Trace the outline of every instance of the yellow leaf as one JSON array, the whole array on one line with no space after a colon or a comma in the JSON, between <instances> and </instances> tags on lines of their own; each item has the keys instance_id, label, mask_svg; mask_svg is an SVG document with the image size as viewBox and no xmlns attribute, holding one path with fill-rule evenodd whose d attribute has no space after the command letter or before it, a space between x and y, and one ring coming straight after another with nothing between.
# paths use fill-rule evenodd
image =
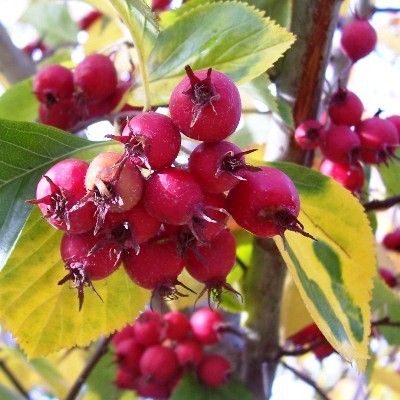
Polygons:
<instances>
[{"instance_id":1,"label":"yellow leaf","mask_svg":"<svg viewBox=\"0 0 400 400\"><path fill-rule=\"evenodd\" d=\"M96 289L104 301L101 301L91 289L86 287L83 308L79 313L76 291L65 284L60 286L56 283L66 274L59 253L61 233L44 222L38 210L34 209L20 236L16 246L0 275L0 319L5 328L11 331L28 357L42 356L55 351L77 345L85 346L100 336L109 334L132 321L143 308L148 299L149 294L132 283L121 267L108 278L94 283Z\"/></svg>"},{"instance_id":2,"label":"yellow leaf","mask_svg":"<svg viewBox=\"0 0 400 400\"><path fill-rule=\"evenodd\" d=\"M375 367L372 373L371 380L371 384L380 386L382 385L388 387L392 391L391 395L390 400L396 400L400 399L400 384L399 373L389 368L379 367ZM388 398L390 397L385 397Z\"/></svg>"}]
</instances>

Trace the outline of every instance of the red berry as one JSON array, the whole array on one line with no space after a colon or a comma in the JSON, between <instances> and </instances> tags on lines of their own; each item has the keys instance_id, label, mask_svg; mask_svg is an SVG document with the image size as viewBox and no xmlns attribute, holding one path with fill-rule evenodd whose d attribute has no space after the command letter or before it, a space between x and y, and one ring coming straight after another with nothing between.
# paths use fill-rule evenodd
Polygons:
<instances>
[{"instance_id":1,"label":"red berry","mask_svg":"<svg viewBox=\"0 0 400 400\"><path fill-rule=\"evenodd\" d=\"M394 124L397 130L399 141L400 143L400 115L395 115L391 116L386 118L386 119Z\"/></svg>"},{"instance_id":2,"label":"red berry","mask_svg":"<svg viewBox=\"0 0 400 400\"><path fill-rule=\"evenodd\" d=\"M176 345L175 350L179 364L183 367L190 367L199 365L203 358L203 347L197 340L191 339L186 339L181 341Z\"/></svg>"},{"instance_id":3,"label":"red berry","mask_svg":"<svg viewBox=\"0 0 400 400\"><path fill-rule=\"evenodd\" d=\"M92 10L89 12L77 22L78 27L82 30L87 30L98 20L103 16L103 13L98 10Z\"/></svg>"},{"instance_id":4,"label":"red berry","mask_svg":"<svg viewBox=\"0 0 400 400\"><path fill-rule=\"evenodd\" d=\"M144 203L147 210L150 214L162 222L174 225L183 225L189 222L193 216L201 207L203 199L203 194L199 185L190 173L184 170L175 168L166 168L152 174L146 183L144 197Z\"/></svg>"},{"instance_id":5,"label":"red berry","mask_svg":"<svg viewBox=\"0 0 400 400\"><path fill-rule=\"evenodd\" d=\"M169 398L171 390L169 385L165 384L157 384L159 383L149 381L147 377L142 376L136 379L134 383L134 387L138 395L142 398L150 398L155 400L157 399L164 400Z\"/></svg>"},{"instance_id":6,"label":"red berry","mask_svg":"<svg viewBox=\"0 0 400 400\"><path fill-rule=\"evenodd\" d=\"M155 345L146 349L140 360L140 370L143 375L149 382L153 382L159 384L165 384L172 380L179 370L178 361L174 351L170 348L159 345Z\"/></svg>"},{"instance_id":7,"label":"red berry","mask_svg":"<svg viewBox=\"0 0 400 400\"><path fill-rule=\"evenodd\" d=\"M179 341L185 338L189 333L191 329L190 323L188 318L182 312L176 311L172 311L163 315L163 319L166 324L166 337L169 339Z\"/></svg>"},{"instance_id":8,"label":"red berry","mask_svg":"<svg viewBox=\"0 0 400 400\"><path fill-rule=\"evenodd\" d=\"M313 351L314 354L319 361L323 361L322 360L330 355L335 352L334 348L327 342L324 342L326 343L322 343L319 347L318 345Z\"/></svg>"},{"instance_id":9,"label":"red berry","mask_svg":"<svg viewBox=\"0 0 400 400\"><path fill-rule=\"evenodd\" d=\"M331 119L334 124L339 125L344 125L351 126L356 125L360 122L364 107L361 101L357 95L347 89L343 88L339 88L337 92L333 94L329 104L328 112Z\"/></svg>"},{"instance_id":10,"label":"red berry","mask_svg":"<svg viewBox=\"0 0 400 400\"><path fill-rule=\"evenodd\" d=\"M389 233L384 236L383 240L383 244L387 249L391 250L400 251L400 228L398 228L391 232Z\"/></svg>"},{"instance_id":11,"label":"red berry","mask_svg":"<svg viewBox=\"0 0 400 400\"><path fill-rule=\"evenodd\" d=\"M33 91L40 102L50 107L61 100L71 98L74 90L73 75L69 69L59 65L49 65L42 68L35 76L33 82Z\"/></svg>"},{"instance_id":12,"label":"red berry","mask_svg":"<svg viewBox=\"0 0 400 400\"><path fill-rule=\"evenodd\" d=\"M99 102L105 99L115 91L117 84L117 73L114 65L108 57L100 54L92 54L88 56L75 68L73 76L74 83L80 95L85 102Z\"/></svg>"},{"instance_id":13,"label":"red berry","mask_svg":"<svg viewBox=\"0 0 400 400\"><path fill-rule=\"evenodd\" d=\"M293 335L288 339L291 342L295 345L301 346L304 345L314 342L319 341L323 341L324 337L318 327L315 323L311 323Z\"/></svg>"},{"instance_id":14,"label":"red berry","mask_svg":"<svg viewBox=\"0 0 400 400\"><path fill-rule=\"evenodd\" d=\"M86 192L84 184L85 176L89 165L83 161L75 159L67 159L57 163L46 172L39 182L36 191L36 200L28 200L29 203L38 205L43 215L51 225L58 229L64 230L74 234L87 232L94 228L95 222L95 208L93 204L87 204L74 212L69 210L82 199Z\"/></svg>"},{"instance_id":15,"label":"red berry","mask_svg":"<svg viewBox=\"0 0 400 400\"><path fill-rule=\"evenodd\" d=\"M190 321L194 337L200 342L206 344L213 344L219 342L219 330L224 323L222 315L218 311L210 309L205 307L198 310L193 313L190 319Z\"/></svg>"},{"instance_id":16,"label":"red berry","mask_svg":"<svg viewBox=\"0 0 400 400\"><path fill-rule=\"evenodd\" d=\"M73 98L66 98L55 103L50 106L42 102L39 106L39 115L38 122L61 129L65 130L69 130L74 127L79 120L79 114L77 109L76 104Z\"/></svg>"},{"instance_id":17,"label":"red berry","mask_svg":"<svg viewBox=\"0 0 400 400\"><path fill-rule=\"evenodd\" d=\"M363 162L370 164L378 164L382 162L386 162L394 153L399 144L399 139L396 127L391 121L376 117L372 117L361 122L356 128L356 130L360 138L361 146L361 150L360 157Z\"/></svg>"},{"instance_id":18,"label":"red berry","mask_svg":"<svg viewBox=\"0 0 400 400\"><path fill-rule=\"evenodd\" d=\"M341 45L343 50L352 61L355 62L364 57L374 50L377 42L377 33L370 23L364 19L356 19L347 24L343 29L341 39Z\"/></svg>"},{"instance_id":19,"label":"red berry","mask_svg":"<svg viewBox=\"0 0 400 400\"><path fill-rule=\"evenodd\" d=\"M297 127L295 131L294 136L296 143L304 150L309 150L316 149L320 144L321 136L321 132L323 129L323 125L319 121L315 120L306 120Z\"/></svg>"},{"instance_id":20,"label":"red berry","mask_svg":"<svg viewBox=\"0 0 400 400\"><path fill-rule=\"evenodd\" d=\"M322 161L319 169L321 173L331 177L338 182L347 189L353 192L360 192L363 187L365 178L363 166L358 162L351 164L344 164L336 163L328 159Z\"/></svg>"},{"instance_id":21,"label":"red berry","mask_svg":"<svg viewBox=\"0 0 400 400\"><path fill-rule=\"evenodd\" d=\"M153 11L163 11L169 8L172 1L173 0L152 0L151 3L151 7Z\"/></svg>"},{"instance_id":22,"label":"red berry","mask_svg":"<svg viewBox=\"0 0 400 400\"><path fill-rule=\"evenodd\" d=\"M39 50L42 52L42 56L49 50L45 43L44 43L42 39L39 38L32 41L22 48L22 51L26 54L31 57L35 51L35 50Z\"/></svg>"},{"instance_id":23,"label":"red berry","mask_svg":"<svg viewBox=\"0 0 400 400\"><path fill-rule=\"evenodd\" d=\"M135 375L130 373L130 371L128 371L122 368L118 368L115 383L120 389L129 389L134 390L135 388L134 383Z\"/></svg>"},{"instance_id":24,"label":"red berry","mask_svg":"<svg viewBox=\"0 0 400 400\"><path fill-rule=\"evenodd\" d=\"M155 311L146 310L138 317L133 326L135 338L139 343L146 347L153 345L160 344L164 336L164 329L161 314Z\"/></svg>"},{"instance_id":25,"label":"red berry","mask_svg":"<svg viewBox=\"0 0 400 400\"><path fill-rule=\"evenodd\" d=\"M58 282L59 285L71 280L78 291L79 305L79 310L82 307L84 294L83 291L85 286L93 287L90 281L103 279L107 277L111 274L118 268L120 260L119 255L115 248L111 243L107 243L98 248L98 244L102 242L102 236L95 237L90 233L78 234L80 235L64 234L62 239L60 249L61 255L68 273L63 279Z\"/></svg>"},{"instance_id":26,"label":"red berry","mask_svg":"<svg viewBox=\"0 0 400 400\"><path fill-rule=\"evenodd\" d=\"M101 153L94 158L90 164L85 179L85 186L88 191L87 200L94 202L97 207L97 222L95 232L96 234L103 225L107 212L124 212L133 208L140 200L142 196L143 186L143 178L137 167L132 164L127 160L123 161L120 154L111 152Z\"/></svg>"},{"instance_id":27,"label":"red berry","mask_svg":"<svg viewBox=\"0 0 400 400\"><path fill-rule=\"evenodd\" d=\"M224 289L237 293L226 281L227 276L235 264L236 258L236 244L234 236L226 229L221 232L216 238L206 243L197 243L189 248L185 257L187 270L192 277L206 285L205 289L219 302L222 291Z\"/></svg>"},{"instance_id":28,"label":"red berry","mask_svg":"<svg viewBox=\"0 0 400 400\"><path fill-rule=\"evenodd\" d=\"M378 270L380 276L390 288L395 288L398 284L397 278L395 274L390 270L386 268L382 267L381 266Z\"/></svg>"},{"instance_id":29,"label":"red berry","mask_svg":"<svg viewBox=\"0 0 400 400\"><path fill-rule=\"evenodd\" d=\"M225 74L211 69L193 72L188 65L186 69L187 76L176 86L171 96L169 106L171 117L173 121L185 135L193 139L209 142L216 142L225 139L234 132L239 122L241 114L241 104L238 90L235 85Z\"/></svg>"},{"instance_id":30,"label":"red berry","mask_svg":"<svg viewBox=\"0 0 400 400\"><path fill-rule=\"evenodd\" d=\"M224 357L220 355L214 354L206 356L202 362L199 367L198 372L199 377L203 383L211 387L219 387L223 385L227 382L232 371L231 363Z\"/></svg>"},{"instance_id":31,"label":"red berry","mask_svg":"<svg viewBox=\"0 0 400 400\"><path fill-rule=\"evenodd\" d=\"M125 269L133 282L142 287L153 291L153 296L157 295L163 298L177 298L180 294L175 286L180 284L177 278L184 266L183 260L178 253L178 243L176 239L172 238L164 238L145 243L140 246L140 251L137 255L133 252L124 255L124 263Z\"/></svg>"},{"instance_id":32,"label":"red berry","mask_svg":"<svg viewBox=\"0 0 400 400\"><path fill-rule=\"evenodd\" d=\"M339 126L331 126L324 134L323 141L321 145L321 150L324 156L332 161L339 163L353 163L358 157L360 150L360 140L357 134L352 131L348 126L341 125Z\"/></svg>"},{"instance_id":33,"label":"red berry","mask_svg":"<svg viewBox=\"0 0 400 400\"><path fill-rule=\"evenodd\" d=\"M115 139L123 143L125 147L125 157L129 158L132 162L141 166L146 166L150 169L158 169L170 166L178 155L180 149L181 141L180 133L170 118L161 114L153 112L146 112L131 119L125 127L121 136L111 136Z\"/></svg>"},{"instance_id":34,"label":"red berry","mask_svg":"<svg viewBox=\"0 0 400 400\"><path fill-rule=\"evenodd\" d=\"M242 181L229 192L226 202L228 211L239 225L245 229L258 236L267 238L276 235L283 235L287 229L301 233L306 236L310 236L303 229L302 225L297 219L300 209L300 202L298 193L292 181L286 174L272 167L262 167L261 171L257 172L252 172L246 171L242 173L246 180Z\"/></svg>"},{"instance_id":35,"label":"red berry","mask_svg":"<svg viewBox=\"0 0 400 400\"><path fill-rule=\"evenodd\" d=\"M204 192L213 193L222 193L228 191L232 188L242 179L238 173L244 169L255 169L246 165L244 159L244 154L249 152L242 152L240 148L234 144L226 141L222 141L215 143L202 143L195 148L191 154L189 160L189 167L190 173L194 176L201 186Z\"/></svg>"},{"instance_id":36,"label":"red berry","mask_svg":"<svg viewBox=\"0 0 400 400\"><path fill-rule=\"evenodd\" d=\"M115 333L112 338L112 343L116 346L121 342L125 340L133 338L135 336L134 331L134 329L132 325L127 325L120 331Z\"/></svg>"},{"instance_id":37,"label":"red berry","mask_svg":"<svg viewBox=\"0 0 400 400\"><path fill-rule=\"evenodd\" d=\"M130 338L122 341L117 344L115 350L116 361L119 366L130 372L131 376L135 378L135 377L139 375L139 362L144 350L143 346L134 338Z\"/></svg>"}]
</instances>

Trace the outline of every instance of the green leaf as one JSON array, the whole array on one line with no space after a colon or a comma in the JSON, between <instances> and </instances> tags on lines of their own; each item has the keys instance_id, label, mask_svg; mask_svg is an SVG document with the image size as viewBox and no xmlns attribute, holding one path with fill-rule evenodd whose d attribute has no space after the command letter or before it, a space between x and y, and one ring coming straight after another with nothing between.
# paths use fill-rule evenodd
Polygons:
<instances>
[{"instance_id":1,"label":"green leaf","mask_svg":"<svg viewBox=\"0 0 400 400\"><path fill-rule=\"evenodd\" d=\"M37 118L39 104L33 92L32 85L32 79L30 78L15 84L6 90L6 91L0 98L0 119L12 118L17 121L33 121Z\"/></svg>"},{"instance_id":2,"label":"green leaf","mask_svg":"<svg viewBox=\"0 0 400 400\"><path fill-rule=\"evenodd\" d=\"M391 196L400 195L400 183L399 179L400 173L400 163L396 160L390 160L388 165L382 164L377 167L386 188L387 195ZM400 156L399 152L396 156Z\"/></svg>"},{"instance_id":3,"label":"green leaf","mask_svg":"<svg viewBox=\"0 0 400 400\"><path fill-rule=\"evenodd\" d=\"M212 388L200 383L198 379L193 375L187 374L180 381L171 396L171 400L225 400L251 400L252 396L249 390L238 380L232 379L226 384L219 388Z\"/></svg>"},{"instance_id":4,"label":"green leaf","mask_svg":"<svg viewBox=\"0 0 400 400\"><path fill-rule=\"evenodd\" d=\"M59 254L59 249L62 232L56 230L43 220L39 211L35 209L30 216L19 237L14 250L0 274L0 320L3 326L11 332L24 352L30 357L43 356L61 349L76 346L85 346L102 335L108 335L133 320L143 308L149 297L148 292L134 285L122 267L106 279L92 282L103 301L90 288L86 288L83 309L78 312L78 300L76 291L67 284L57 286L57 282L65 276L65 270Z\"/></svg>"},{"instance_id":5,"label":"green leaf","mask_svg":"<svg viewBox=\"0 0 400 400\"><path fill-rule=\"evenodd\" d=\"M377 276L374 280L374 289L373 293L372 306L376 320L387 317L394 322L400 322L400 297L397 292L389 288L381 278ZM393 326L379 326L379 331L386 339L390 345L400 346L400 336L399 327Z\"/></svg>"},{"instance_id":6,"label":"green leaf","mask_svg":"<svg viewBox=\"0 0 400 400\"><path fill-rule=\"evenodd\" d=\"M364 370L368 356L368 343L371 315L369 304L372 296L373 277L376 273L376 258L373 235L367 217L361 204L352 194L330 178L326 177L315 171L295 165L278 163L274 165L287 174L294 182L300 194L301 204L300 222L304 224L305 230L318 240L314 241L294 232L285 232L286 243L285 247L280 238L275 239L310 314L332 346L347 360L356 362L360 370Z\"/></svg>"},{"instance_id":7,"label":"green leaf","mask_svg":"<svg viewBox=\"0 0 400 400\"><path fill-rule=\"evenodd\" d=\"M5 400L25 400L25 397L24 397L17 392L14 391L2 385L0 385L0 399Z\"/></svg>"},{"instance_id":8,"label":"green leaf","mask_svg":"<svg viewBox=\"0 0 400 400\"><path fill-rule=\"evenodd\" d=\"M139 68L141 75L141 82L145 93L144 100L145 108L148 109L152 103L150 102L149 73L147 63L149 55L155 44L159 31L158 24L155 19L154 15L148 5L143 0L109 0L127 26L129 30L137 52Z\"/></svg>"},{"instance_id":9,"label":"green leaf","mask_svg":"<svg viewBox=\"0 0 400 400\"><path fill-rule=\"evenodd\" d=\"M264 72L273 65L293 43L295 37L268 18L264 17L263 13L244 3L230 1L207 4L196 7L187 12L172 25L160 32L155 46L149 58L150 80L150 87L153 104L164 104L168 102L172 90L183 76L185 65L189 64L193 70L203 69L212 67L229 75L233 80L239 84L250 81ZM131 100L133 104L141 104L143 100L142 87L137 87Z\"/></svg>"},{"instance_id":10,"label":"green leaf","mask_svg":"<svg viewBox=\"0 0 400 400\"><path fill-rule=\"evenodd\" d=\"M277 105L278 109L277 112L280 117L287 127L292 129L293 131L295 127L293 116L293 111L291 107L286 101L281 98L277 98Z\"/></svg>"},{"instance_id":11,"label":"green leaf","mask_svg":"<svg viewBox=\"0 0 400 400\"><path fill-rule=\"evenodd\" d=\"M31 3L21 18L21 21L33 25L38 30L40 34L50 46L55 46L67 43L76 42L76 38L78 31L77 25L69 13L67 2L60 2L52 0L42 0Z\"/></svg>"},{"instance_id":12,"label":"green leaf","mask_svg":"<svg viewBox=\"0 0 400 400\"><path fill-rule=\"evenodd\" d=\"M0 239L0 269L3 264L19 233L31 208L24 201L34 197L35 189L40 176L55 163L66 158L76 158L91 159L99 150L108 147L110 143L88 141L48 126L34 123L0 120Z\"/></svg>"},{"instance_id":13,"label":"green leaf","mask_svg":"<svg viewBox=\"0 0 400 400\"><path fill-rule=\"evenodd\" d=\"M277 22L284 27L288 27L290 23L291 15L292 0L249 0L248 3L256 7L261 10L265 11L269 17Z\"/></svg>"}]
</instances>

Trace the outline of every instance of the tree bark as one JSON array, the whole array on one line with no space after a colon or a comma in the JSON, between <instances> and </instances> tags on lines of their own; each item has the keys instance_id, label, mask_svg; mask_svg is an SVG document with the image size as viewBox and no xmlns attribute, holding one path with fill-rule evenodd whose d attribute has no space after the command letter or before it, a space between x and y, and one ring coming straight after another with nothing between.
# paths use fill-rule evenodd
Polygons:
<instances>
[{"instance_id":1,"label":"tree bark","mask_svg":"<svg viewBox=\"0 0 400 400\"><path fill-rule=\"evenodd\" d=\"M31 59L12 43L10 36L4 26L0 22L0 70L10 84L13 84L35 74L36 69L35 65Z\"/></svg>"},{"instance_id":2,"label":"tree bark","mask_svg":"<svg viewBox=\"0 0 400 400\"><path fill-rule=\"evenodd\" d=\"M252 391L254 400L270 399L276 368L278 363L280 311L286 267L273 241L256 238L254 242L251 264L245 276L243 284L243 293L248 317L245 323L249 333L247 340L243 368L244 379ZM337 21L341 0L293 0L291 31L296 34L297 40L284 58L275 81L278 93L292 107L294 120L296 125L306 119L317 117L319 110L325 73L328 64L332 38ZM302 151L292 142L285 159L298 164L310 163L310 156Z\"/></svg>"}]
</instances>

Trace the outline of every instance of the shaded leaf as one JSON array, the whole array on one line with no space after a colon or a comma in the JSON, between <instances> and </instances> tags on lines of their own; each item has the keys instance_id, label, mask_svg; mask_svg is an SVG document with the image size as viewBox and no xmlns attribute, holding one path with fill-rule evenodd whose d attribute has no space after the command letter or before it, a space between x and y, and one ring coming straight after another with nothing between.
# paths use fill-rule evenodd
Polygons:
<instances>
[{"instance_id":1,"label":"shaded leaf","mask_svg":"<svg viewBox=\"0 0 400 400\"><path fill-rule=\"evenodd\" d=\"M386 190L388 196L394 196L400 194L400 183L399 179L400 173L400 163L396 160L392 160L386 165L382 164L378 166L378 170L381 176L385 186Z\"/></svg>"},{"instance_id":2,"label":"shaded leaf","mask_svg":"<svg viewBox=\"0 0 400 400\"><path fill-rule=\"evenodd\" d=\"M24 397L17 392L6 387L2 385L0 385L0 398L3 400L25 400L25 397Z\"/></svg>"}]
</instances>

